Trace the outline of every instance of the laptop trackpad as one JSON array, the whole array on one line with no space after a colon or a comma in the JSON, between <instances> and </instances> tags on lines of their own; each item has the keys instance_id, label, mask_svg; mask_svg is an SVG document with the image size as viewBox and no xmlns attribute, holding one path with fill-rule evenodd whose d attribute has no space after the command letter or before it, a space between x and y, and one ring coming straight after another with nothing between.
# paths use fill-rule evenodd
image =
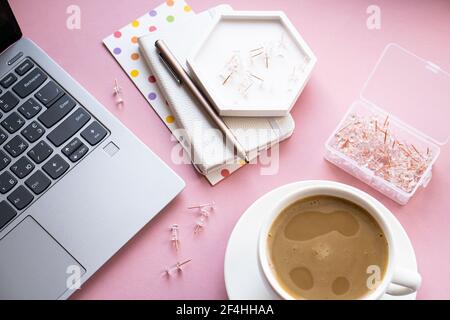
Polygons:
<instances>
[{"instance_id":1,"label":"laptop trackpad","mask_svg":"<svg viewBox=\"0 0 450 320\"><path fill-rule=\"evenodd\" d=\"M73 283L69 277L75 274L73 270L79 267L80 273L84 275L85 271L74 258L51 237L31 216L26 218L0 241L0 299L55 299L62 295L68 288Z\"/></svg>"}]
</instances>

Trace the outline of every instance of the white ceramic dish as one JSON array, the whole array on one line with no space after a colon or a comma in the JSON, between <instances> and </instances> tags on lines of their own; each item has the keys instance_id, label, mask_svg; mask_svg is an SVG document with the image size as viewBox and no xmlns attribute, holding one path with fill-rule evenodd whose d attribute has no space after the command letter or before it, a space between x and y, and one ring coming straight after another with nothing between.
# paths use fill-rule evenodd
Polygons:
<instances>
[{"instance_id":1,"label":"white ceramic dish","mask_svg":"<svg viewBox=\"0 0 450 320\"><path fill-rule=\"evenodd\" d=\"M262 300L271 299L279 299L279 297L271 287L260 270L257 249L260 228L262 224L269 216L271 212L270 208L285 194L307 186L321 185L336 186L344 186L336 182L312 181L304 181L286 185L278 188L270 192L263 196L251 205L243 215L236 225L230 237L226 252L224 270L226 287L229 298L238 300L245 299L258 299ZM410 241L402 226L391 212L375 199L356 189L346 186L346 188L350 188L355 192L367 197L374 207L378 208L390 223L398 250L397 262L399 266L412 270L417 271L417 265L414 251ZM416 293L403 296L392 296L385 294L381 299L407 299L412 300L416 298Z\"/></svg>"},{"instance_id":2,"label":"white ceramic dish","mask_svg":"<svg viewBox=\"0 0 450 320\"><path fill-rule=\"evenodd\" d=\"M316 57L283 12L273 11L266 12L262 11L236 11L228 13L223 13L218 17L187 59L188 67L221 116L286 116L293 106L308 80L316 61ZM231 60L233 67L230 67Z\"/></svg>"}]
</instances>

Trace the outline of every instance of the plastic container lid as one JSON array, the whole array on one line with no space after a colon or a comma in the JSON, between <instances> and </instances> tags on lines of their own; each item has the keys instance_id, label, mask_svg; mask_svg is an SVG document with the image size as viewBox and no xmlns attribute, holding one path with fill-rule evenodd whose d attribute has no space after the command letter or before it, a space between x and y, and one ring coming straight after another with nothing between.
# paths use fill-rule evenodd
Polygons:
<instances>
[{"instance_id":1,"label":"plastic container lid","mask_svg":"<svg viewBox=\"0 0 450 320\"><path fill-rule=\"evenodd\" d=\"M360 94L361 99L387 112L427 139L441 146L447 143L450 137L450 131L447 119L449 115L450 103L450 74L444 71L438 66L433 63L419 57L396 44L389 44L386 48L364 86Z\"/></svg>"}]
</instances>

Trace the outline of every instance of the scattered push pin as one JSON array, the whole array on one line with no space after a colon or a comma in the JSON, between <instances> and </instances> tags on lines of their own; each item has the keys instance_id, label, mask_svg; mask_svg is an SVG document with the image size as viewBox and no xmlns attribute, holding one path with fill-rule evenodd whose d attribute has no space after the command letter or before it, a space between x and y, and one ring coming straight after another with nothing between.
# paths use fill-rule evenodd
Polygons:
<instances>
[{"instance_id":1,"label":"scattered push pin","mask_svg":"<svg viewBox=\"0 0 450 320\"><path fill-rule=\"evenodd\" d=\"M196 224L194 230L194 234L196 234L200 232L204 227L206 223L207 214L205 214L202 210L202 212L201 216L197 219Z\"/></svg>"},{"instance_id":2,"label":"scattered push pin","mask_svg":"<svg viewBox=\"0 0 450 320\"><path fill-rule=\"evenodd\" d=\"M179 249L179 243L180 245L179 236L179 225L177 224L173 224L170 226L171 236L171 241L173 245L178 252Z\"/></svg>"},{"instance_id":3,"label":"scattered push pin","mask_svg":"<svg viewBox=\"0 0 450 320\"><path fill-rule=\"evenodd\" d=\"M175 265L168 267L164 268L163 276L167 276L169 277L175 273L179 273L182 272L182 267L188 263L192 261L192 259L189 259L181 262L177 262Z\"/></svg>"},{"instance_id":4,"label":"scattered push pin","mask_svg":"<svg viewBox=\"0 0 450 320\"><path fill-rule=\"evenodd\" d=\"M113 88L114 92L114 96L116 97L116 105L119 106L123 106L124 102L124 100L122 94L122 89L118 84L118 82L116 78L114 81L115 84Z\"/></svg>"},{"instance_id":5,"label":"scattered push pin","mask_svg":"<svg viewBox=\"0 0 450 320\"><path fill-rule=\"evenodd\" d=\"M194 205L187 208L190 209L199 209L199 213L200 215L196 221L196 224L194 230L194 234L198 233L205 227L207 218L209 217L210 213L214 211L215 206L215 202L213 200L212 202L198 205Z\"/></svg>"},{"instance_id":6,"label":"scattered push pin","mask_svg":"<svg viewBox=\"0 0 450 320\"><path fill-rule=\"evenodd\" d=\"M201 210L203 208L208 208L208 210L213 210L213 209L215 206L215 202L213 201L209 203L207 203L201 204L189 206L188 209L199 209Z\"/></svg>"}]
</instances>

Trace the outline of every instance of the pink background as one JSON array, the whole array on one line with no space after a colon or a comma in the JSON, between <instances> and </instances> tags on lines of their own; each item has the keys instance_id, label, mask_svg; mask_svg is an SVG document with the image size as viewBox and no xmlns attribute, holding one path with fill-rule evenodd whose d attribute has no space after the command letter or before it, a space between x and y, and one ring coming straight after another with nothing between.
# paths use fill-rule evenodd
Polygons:
<instances>
[{"instance_id":1,"label":"pink background","mask_svg":"<svg viewBox=\"0 0 450 320\"><path fill-rule=\"evenodd\" d=\"M420 190L407 206L402 207L323 160L323 144L355 98L386 44L396 42L425 58L438 64L445 70L450 70L450 1L325 1L287 1L273 0L248 1L228 0L234 9L247 10L284 10L316 54L318 61L312 77L292 113L297 125L294 135L281 145L280 168L278 175L260 176L258 166L246 166L213 188L188 165L175 165L170 162L171 143L169 131L100 42L103 38L159 4L159 0L135 0L131 1L85 0L10 0L25 35L32 39L40 46L179 174L188 183L183 193L149 224L72 297L79 299L170 299L181 298L204 299L227 299L223 274L224 255L229 235L240 216L251 203L270 190L286 183L309 179L329 179L353 185L371 194L392 210L407 231L415 248L423 283L417 297L421 299L450 299L450 171L450 145L444 148L434 168L433 179L426 189ZM217 211L210 219L204 232L194 237L192 232L196 217L188 212L187 205L212 200L217 202ZM187 266L182 276L167 280L159 275L163 268L182 258L192 258L193 262ZM82 15L81 30L67 30L66 25L66 7L72 4L80 5ZM368 30L366 26L366 9L371 3L381 7L381 30ZM168 226L173 223L181 224L181 249L178 254L170 247ZM113 78L118 79L125 93L126 107L120 110L116 107L112 93ZM218 0L201 1L193 0L188 2L197 13L222 2ZM450 117L450 106L447 116L440 119L446 126Z\"/></svg>"}]
</instances>

